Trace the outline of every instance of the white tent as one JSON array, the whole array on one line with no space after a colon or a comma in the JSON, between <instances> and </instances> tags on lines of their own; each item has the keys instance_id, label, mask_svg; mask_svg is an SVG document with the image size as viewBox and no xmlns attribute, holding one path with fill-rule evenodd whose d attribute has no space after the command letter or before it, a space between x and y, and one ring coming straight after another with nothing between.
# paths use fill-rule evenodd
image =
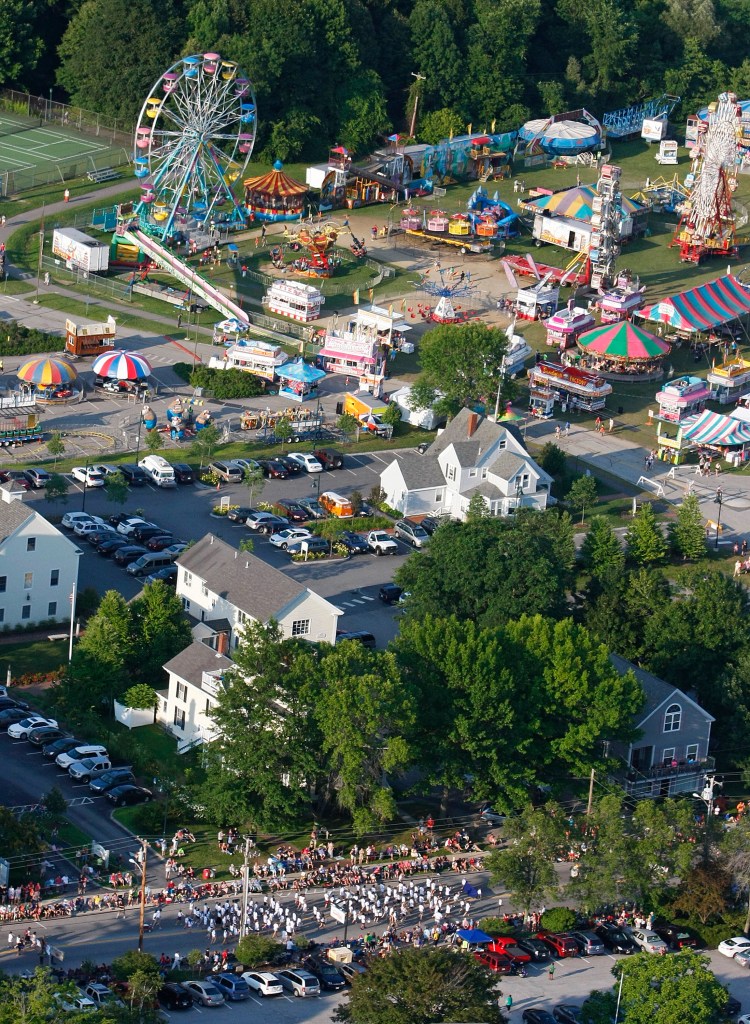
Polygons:
<instances>
[{"instance_id":1,"label":"white tent","mask_svg":"<svg viewBox=\"0 0 750 1024\"><path fill-rule=\"evenodd\" d=\"M446 419L436 414L433 408L412 409L409 404L412 387L406 386L391 394L391 401L397 405L402 413L402 420L407 423L428 430L433 430L441 423Z\"/></svg>"}]
</instances>

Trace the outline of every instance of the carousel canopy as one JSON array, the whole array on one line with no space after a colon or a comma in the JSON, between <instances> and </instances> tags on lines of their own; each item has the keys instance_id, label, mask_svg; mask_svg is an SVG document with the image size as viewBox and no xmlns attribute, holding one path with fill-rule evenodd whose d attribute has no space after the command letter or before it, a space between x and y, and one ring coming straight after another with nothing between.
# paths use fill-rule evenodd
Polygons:
<instances>
[{"instance_id":1,"label":"carousel canopy","mask_svg":"<svg viewBox=\"0 0 750 1024\"><path fill-rule=\"evenodd\" d=\"M705 331L729 322L750 312L750 291L734 276L729 274L714 281L667 298L643 310L637 314L649 320L668 324L680 330L691 332Z\"/></svg>"},{"instance_id":2,"label":"carousel canopy","mask_svg":"<svg viewBox=\"0 0 750 1024\"><path fill-rule=\"evenodd\" d=\"M112 350L97 357L92 366L93 372L98 376L124 380L137 380L149 377L153 369L147 359L139 354L118 350Z\"/></svg>"},{"instance_id":3,"label":"carousel canopy","mask_svg":"<svg viewBox=\"0 0 750 1024\"><path fill-rule=\"evenodd\" d=\"M307 186L295 180L283 172L281 162L276 160L271 171L264 175L244 180L245 189L250 192L280 197L285 197L305 194L308 190Z\"/></svg>"},{"instance_id":4,"label":"carousel canopy","mask_svg":"<svg viewBox=\"0 0 750 1024\"><path fill-rule=\"evenodd\" d=\"M719 445L726 445L730 446L750 443L750 424L741 422L730 417L707 411L686 418L682 425L682 435L684 439L696 444Z\"/></svg>"},{"instance_id":5,"label":"carousel canopy","mask_svg":"<svg viewBox=\"0 0 750 1024\"><path fill-rule=\"evenodd\" d=\"M277 376L282 379L296 381L309 384L314 383L326 376L325 371L317 369L301 360L294 361L296 362L286 364L276 370Z\"/></svg>"},{"instance_id":6,"label":"carousel canopy","mask_svg":"<svg viewBox=\"0 0 750 1024\"><path fill-rule=\"evenodd\" d=\"M244 333L247 329L247 325L235 318L228 318L216 324L215 325L215 329L224 333Z\"/></svg>"},{"instance_id":7,"label":"carousel canopy","mask_svg":"<svg viewBox=\"0 0 750 1024\"><path fill-rule=\"evenodd\" d=\"M599 355L605 358L631 361L655 359L668 354L670 347L668 343L628 321L617 322L584 332L577 340L577 346L586 353Z\"/></svg>"},{"instance_id":8,"label":"carousel canopy","mask_svg":"<svg viewBox=\"0 0 750 1024\"><path fill-rule=\"evenodd\" d=\"M38 357L27 361L19 368L17 375L20 380L42 387L67 383L76 379L77 375L76 369L64 359L52 357Z\"/></svg>"},{"instance_id":9,"label":"carousel canopy","mask_svg":"<svg viewBox=\"0 0 750 1024\"><path fill-rule=\"evenodd\" d=\"M541 196L523 203L523 209L529 212L543 211L556 216L563 216L586 222L591 220L593 213L593 203L598 194L595 185L573 187L548 195ZM620 206L624 214L631 216L640 212L643 208L642 204L621 195Z\"/></svg>"}]
</instances>

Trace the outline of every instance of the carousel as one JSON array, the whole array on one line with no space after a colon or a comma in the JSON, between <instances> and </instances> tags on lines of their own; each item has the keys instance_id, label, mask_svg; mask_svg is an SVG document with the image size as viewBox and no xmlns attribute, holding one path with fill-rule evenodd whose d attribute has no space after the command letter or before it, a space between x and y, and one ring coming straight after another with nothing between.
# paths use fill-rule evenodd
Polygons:
<instances>
[{"instance_id":1,"label":"carousel","mask_svg":"<svg viewBox=\"0 0 750 1024\"><path fill-rule=\"evenodd\" d=\"M63 404L79 399L80 389L74 385L77 377L77 371L70 363L60 357L37 357L26 361L17 372L22 393L31 394L36 402L44 404Z\"/></svg>"},{"instance_id":2,"label":"carousel","mask_svg":"<svg viewBox=\"0 0 750 1024\"><path fill-rule=\"evenodd\" d=\"M281 160L274 163L272 170L266 174L244 180L245 196L245 206L250 219L273 222L300 220L304 211L307 186L295 180L283 172Z\"/></svg>"},{"instance_id":3,"label":"carousel","mask_svg":"<svg viewBox=\"0 0 750 1024\"><path fill-rule=\"evenodd\" d=\"M640 381L660 379L663 373L662 362L671 349L668 343L628 321L622 321L602 326L585 332L578 337L575 345L581 354L571 359L586 369L594 370L606 379L626 377L631 380Z\"/></svg>"}]
</instances>

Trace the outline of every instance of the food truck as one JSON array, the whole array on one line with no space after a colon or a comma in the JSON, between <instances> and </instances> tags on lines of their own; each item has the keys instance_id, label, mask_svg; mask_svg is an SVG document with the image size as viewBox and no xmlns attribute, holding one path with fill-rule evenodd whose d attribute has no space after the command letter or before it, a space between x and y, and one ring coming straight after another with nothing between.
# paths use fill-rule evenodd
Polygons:
<instances>
[{"instance_id":1,"label":"food truck","mask_svg":"<svg viewBox=\"0 0 750 1024\"><path fill-rule=\"evenodd\" d=\"M694 413L703 411L706 402L711 396L711 391L706 381L701 378L685 375L666 383L656 395L656 399L659 404L658 418L667 422L678 423Z\"/></svg>"},{"instance_id":2,"label":"food truck","mask_svg":"<svg viewBox=\"0 0 750 1024\"><path fill-rule=\"evenodd\" d=\"M67 267L80 269L92 273L107 272L109 264L109 247L105 245L92 237L74 228L55 228L53 234L52 249L53 255L63 259Z\"/></svg>"},{"instance_id":3,"label":"food truck","mask_svg":"<svg viewBox=\"0 0 750 1024\"><path fill-rule=\"evenodd\" d=\"M612 394L612 385L602 377L592 372L543 360L528 372L531 414L545 419L553 416L555 403L559 401L563 414L570 410L597 411L605 408L607 397Z\"/></svg>"}]
</instances>

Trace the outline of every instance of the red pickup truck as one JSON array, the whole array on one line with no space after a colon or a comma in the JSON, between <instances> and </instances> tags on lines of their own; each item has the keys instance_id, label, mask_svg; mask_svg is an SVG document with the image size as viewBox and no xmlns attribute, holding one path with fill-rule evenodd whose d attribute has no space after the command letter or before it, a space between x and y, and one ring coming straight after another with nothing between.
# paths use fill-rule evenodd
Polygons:
<instances>
[{"instance_id":1,"label":"red pickup truck","mask_svg":"<svg viewBox=\"0 0 750 1024\"><path fill-rule=\"evenodd\" d=\"M545 943L550 949L553 955L559 958L572 957L578 956L579 952L578 945L570 935L554 933L543 930L537 933L535 937Z\"/></svg>"},{"instance_id":2,"label":"red pickup truck","mask_svg":"<svg viewBox=\"0 0 750 1024\"><path fill-rule=\"evenodd\" d=\"M517 945L515 938L508 936L495 937L489 945L488 949L508 957L513 963L531 963L531 956Z\"/></svg>"}]
</instances>

